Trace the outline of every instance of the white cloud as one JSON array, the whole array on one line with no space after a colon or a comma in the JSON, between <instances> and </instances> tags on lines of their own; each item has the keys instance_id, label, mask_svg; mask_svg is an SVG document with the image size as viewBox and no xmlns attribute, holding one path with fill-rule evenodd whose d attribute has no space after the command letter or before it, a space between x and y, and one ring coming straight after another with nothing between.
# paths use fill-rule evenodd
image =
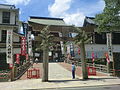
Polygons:
<instances>
[{"instance_id":1,"label":"white cloud","mask_svg":"<svg viewBox=\"0 0 120 90\"><path fill-rule=\"evenodd\" d=\"M64 20L66 23L67 24L78 26L82 26L84 21L85 15L83 13L79 12L71 14L66 14L64 18Z\"/></svg>"},{"instance_id":2,"label":"white cloud","mask_svg":"<svg viewBox=\"0 0 120 90\"><path fill-rule=\"evenodd\" d=\"M50 13L51 16L61 16L61 14L63 14L69 9L72 2L72 0L55 0L54 4L49 6L48 9Z\"/></svg>"},{"instance_id":3,"label":"white cloud","mask_svg":"<svg viewBox=\"0 0 120 90\"><path fill-rule=\"evenodd\" d=\"M26 5L32 0L4 0L5 3L10 4L16 5L21 4Z\"/></svg>"},{"instance_id":4,"label":"white cloud","mask_svg":"<svg viewBox=\"0 0 120 90\"><path fill-rule=\"evenodd\" d=\"M71 7L72 9L71 5L73 1L75 2L75 0L54 0L56 1L51 5L49 5L48 10L50 14L50 16L55 17L61 17L65 19L63 20L67 23L65 24L70 24L78 26L82 26L84 21L84 19L86 15L89 16L97 14L95 13L101 11L104 9L105 5L104 1L102 0L98 0L96 3L95 5L95 3L88 5L83 6L79 8L75 8L77 9L71 12L73 13L68 13L68 11L70 12Z\"/></svg>"},{"instance_id":5,"label":"white cloud","mask_svg":"<svg viewBox=\"0 0 120 90\"><path fill-rule=\"evenodd\" d=\"M55 0L54 4L49 6L48 9L50 13L51 16L54 17L63 17L65 22L66 22L66 24L74 25L79 26L81 26L85 16L84 15L84 14L80 12L77 12L70 14L66 12L70 9L70 5L71 5L73 0Z\"/></svg>"}]
</instances>

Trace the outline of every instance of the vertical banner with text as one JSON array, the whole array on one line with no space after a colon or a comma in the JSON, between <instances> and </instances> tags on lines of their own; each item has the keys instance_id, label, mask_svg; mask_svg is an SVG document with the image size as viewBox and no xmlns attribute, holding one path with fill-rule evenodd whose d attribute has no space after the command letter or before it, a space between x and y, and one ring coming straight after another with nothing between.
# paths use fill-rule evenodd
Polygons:
<instances>
[{"instance_id":1,"label":"vertical banner with text","mask_svg":"<svg viewBox=\"0 0 120 90\"><path fill-rule=\"evenodd\" d=\"M28 53L31 57L32 55L32 40L31 35L31 31L28 31Z\"/></svg>"},{"instance_id":2,"label":"vertical banner with text","mask_svg":"<svg viewBox=\"0 0 120 90\"><path fill-rule=\"evenodd\" d=\"M112 34L110 33L108 33L106 34L107 38L107 43L108 53L110 61L113 61L113 57L112 46Z\"/></svg>"},{"instance_id":3,"label":"vertical banner with text","mask_svg":"<svg viewBox=\"0 0 120 90\"><path fill-rule=\"evenodd\" d=\"M13 34L13 30L7 30L7 34L6 45L6 57L7 63L12 64L13 64L13 44L12 46L13 41L12 38Z\"/></svg>"},{"instance_id":4,"label":"vertical banner with text","mask_svg":"<svg viewBox=\"0 0 120 90\"><path fill-rule=\"evenodd\" d=\"M26 37L22 37L21 40L21 55L26 55Z\"/></svg>"}]
</instances>

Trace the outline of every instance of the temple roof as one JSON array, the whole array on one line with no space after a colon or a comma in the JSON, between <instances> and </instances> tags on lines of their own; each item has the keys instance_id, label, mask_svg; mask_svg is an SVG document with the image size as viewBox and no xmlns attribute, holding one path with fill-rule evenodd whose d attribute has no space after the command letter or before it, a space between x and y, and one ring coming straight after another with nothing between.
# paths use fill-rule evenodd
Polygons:
<instances>
[{"instance_id":1,"label":"temple roof","mask_svg":"<svg viewBox=\"0 0 120 90\"><path fill-rule=\"evenodd\" d=\"M62 18L56 18L42 17L38 17L30 16L30 19L27 21L31 22L45 25L54 25L67 26L67 23L66 25Z\"/></svg>"}]
</instances>

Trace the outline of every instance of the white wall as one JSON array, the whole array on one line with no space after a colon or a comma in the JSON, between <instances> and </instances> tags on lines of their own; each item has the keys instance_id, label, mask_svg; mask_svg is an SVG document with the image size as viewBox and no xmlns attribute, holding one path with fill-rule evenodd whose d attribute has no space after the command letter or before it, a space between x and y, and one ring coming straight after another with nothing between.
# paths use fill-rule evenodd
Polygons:
<instances>
[{"instance_id":1,"label":"white wall","mask_svg":"<svg viewBox=\"0 0 120 90\"><path fill-rule=\"evenodd\" d=\"M87 44L85 45L86 51L108 51L107 46L106 44ZM113 52L120 52L120 45L113 45Z\"/></svg>"},{"instance_id":2,"label":"white wall","mask_svg":"<svg viewBox=\"0 0 120 90\"><path fill-rule=\"evenodd\" d=\"M20 38L19 40L19 36L14 35L13 38L13 42L19 42Z\"/></svg>"},{"instance_id":3,"label":"white wall","mask_svg":"<svg viewBox=\"0 0 120 90\"><path fill-rule=\"evenodd\" d=\"M21 53L21 48L13 48L13 52L14 54L19 53Z\"/></svg>"},{"instance_id":4,"label":"white wall","mask_svg":"<svg viewBox=\"0 0 120 90\"><path fill-rule=\"evenodd\" d=\"M14 48L13 51L14 54L19 53L20 53L20 50L22 49L18 48ZM6 52L6 48L0 48L0 54L1 52L4 53Z\"/></svg>"},{"instance_id":5,"label":"white wall","mask_svg":"<svg viewBox=\"0 0 120 90\"><path fill-rule=\"evenodd\" d=\"M93 52L94 52L96 57L98 58L102 58L106 56L104 55L106 51L107 52L108 51L107 46L106 44L86 44L85 47L86 52L86 56L87 58L91 58L92 51ZM120 52L120 45L113 45L113 52ZM74 53L76 58L77 58L81 57L78 55L78 47L74 47Z\"/></svg>"},{"instance_id":6,"label":"white wall","mask_svg":"<svg viewBox=\"0 0 120 90\"><path fill-rule=\"evenodd\" d=\"M15 24L15 12L11 12L10 17L10 24Z\"/></svg>"}]
</instances>

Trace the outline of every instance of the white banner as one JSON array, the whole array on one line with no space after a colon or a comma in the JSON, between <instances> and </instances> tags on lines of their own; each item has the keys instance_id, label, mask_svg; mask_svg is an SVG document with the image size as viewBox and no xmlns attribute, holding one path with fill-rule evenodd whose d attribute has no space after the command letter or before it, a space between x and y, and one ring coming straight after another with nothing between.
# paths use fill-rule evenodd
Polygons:
<instances>
[{"instance_id":1,"label":"white banner","mask_svg":"<svg viewBox=\"0 0 120 90\"><path fill-rule=\"evenodd\" d=\"M6 57L7 63L12 64L13 64L13 44L12 46L13 41L12 38L13 34L13 30L7 30L7 34L6 45Z\"/></svg>"},{"instance_id":2,"label":"white banner","mask_svg":"<svg viewBox=\"0 0 120 90\"><path fill-rule=\"evenodd\" d=\"M31 35L31 31L28 31L28 53L31 57L32 55L32 40Z\"/></svg>"},{"instance_id":3,"label":"white banner","mask_svg":"<svg viewBox=\"0 0 120 90\"><path fill-rule=\"evenodd\" d=\"M106 36L107 34L107 43L108 53L110 61L113 61L113 57L112 46L112 37L111 33L107 33Z\"/></svg>"}]
</instances>

